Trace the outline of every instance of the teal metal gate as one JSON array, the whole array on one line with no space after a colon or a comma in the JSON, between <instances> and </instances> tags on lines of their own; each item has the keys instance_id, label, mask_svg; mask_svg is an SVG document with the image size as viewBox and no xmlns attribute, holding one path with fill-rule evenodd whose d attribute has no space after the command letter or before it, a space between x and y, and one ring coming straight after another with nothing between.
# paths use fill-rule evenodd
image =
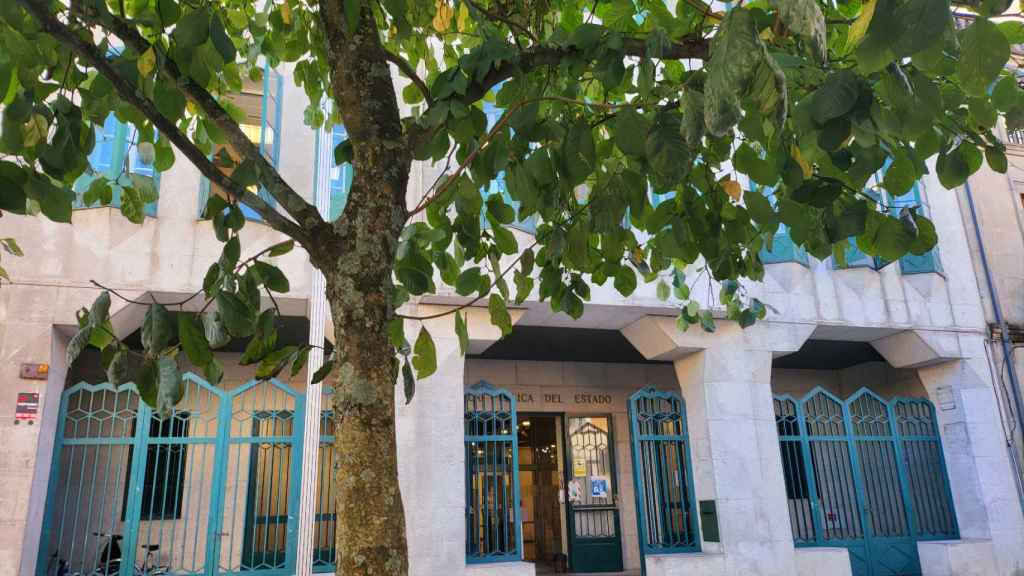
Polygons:
<instances>
[{"instance_id":1,"label":"teal metal gate","mask_svg":"<svg viewBox=\"0 0 1024 576\"><path fill-rule=\"evenodd\" d=\"M464 432L466 487L466 563L517 561L522 558L522 541L519 513L520 492L519 487L518 431L515 397L510 393L482 381L467 389L464 395Z\"/></svg>"},{"instance_id":2,"label":"teal metal gate","mask_svg":"<svg viewBox=\"0 0 1024 576\"><path fill-rule=\"evenodd\" d=\"M887 401L865 388L843 401L819 387L799 401L788 395L774 397L774 405L792 529L797 546L840 546L848 548L854 576L909 576L921 573L917 541L959 538L933 406L923 398L897 398Z\"/></svg>"},{"instance_id":3,"label":"teal metal gate","mask_svg":"<svg viewBox=\"0 0 1024 576\"><path fill-rule=\"evenodd\" d=\"M629 400L633 470L642 568L645 569L644 555L700 551L700 542L696 521L696 503L694 497L684 399L676 394L648 388L634 393Z\"/></svg>"},{"instance_id":4,"label":"teal metal gate","mask_svg":"<svg viewBox=\"0 0 1024 576\"><path fill-rule=\"evenodd\" d=\"M71 571L132 576L147 560L177 575L254 573L264 575L294 573L304 397L277 380L252 381L230 389L214 387L192 373L184 375L185 396L172 412L162 418L140 401L134 385L78 384L63 391L37 569L40 574L55 573L61 564Z\"/></svg>"}]
</instances>

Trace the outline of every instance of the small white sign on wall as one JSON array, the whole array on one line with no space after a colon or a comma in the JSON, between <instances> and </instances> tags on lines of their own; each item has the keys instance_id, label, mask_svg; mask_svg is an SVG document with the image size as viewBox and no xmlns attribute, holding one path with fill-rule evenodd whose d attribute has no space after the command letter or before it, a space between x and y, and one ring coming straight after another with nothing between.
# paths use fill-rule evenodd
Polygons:
<instances>
[{"instance_id":1,"label":"small white sign on wall","mask_svg":"<svg viewBox=\"0 0 1024 576\"><path fill-rule=\"evenodd\" d=\"M944 411L956 410L956 403L954 394L951 386L941 386L936 389L938 402L940 409Z\"/></svg>"}]
</instances>

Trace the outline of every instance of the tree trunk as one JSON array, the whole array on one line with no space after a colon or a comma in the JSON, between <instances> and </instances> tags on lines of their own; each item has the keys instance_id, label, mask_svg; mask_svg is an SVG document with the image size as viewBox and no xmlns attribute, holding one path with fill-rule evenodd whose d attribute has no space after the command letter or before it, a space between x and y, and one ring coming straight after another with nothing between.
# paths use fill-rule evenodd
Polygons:
<instances>
[{"instance_id":1,"label":"tree trunk","mask_svg":"<svg viewBox=\"0 0 1024 576\"><path fill-rule=\"evenodd\" d=\"M395 393L399 364L387 334L387 325L394 316L392 275L399 236L405 221L404 199L410 161L405 155L375 155L361 158L363 171L357 171L343 217L317 239L318 249L311 252L313 264L325 274L327 299L332 313L336 351L333 407L336 465L332 481L337 507L336 560L338 574L349 576L404 575L409 569L403 505L398 480L395 429Z\"/></svg>"},{"instance_id":2,"label":"tree trunk","mask_svg":"<svg viewBox=\"0 0 1024 576\"><path fill-rule=\"evenodd\" d=\"M408 565L403 505L398 482L395 429L395 391L398 366L393 350L387 339L385 317L391 313L386 306L375 304L371 295L354 290L346 277L340 275L327 278L327 294L331 306L339 358L333 403L335 466L333 484L337 507L336 558L338 575L385 575L406 574ZM350 303L353 297L363 298L367 321L354 325Z\"/></svg>"}]
</instances>

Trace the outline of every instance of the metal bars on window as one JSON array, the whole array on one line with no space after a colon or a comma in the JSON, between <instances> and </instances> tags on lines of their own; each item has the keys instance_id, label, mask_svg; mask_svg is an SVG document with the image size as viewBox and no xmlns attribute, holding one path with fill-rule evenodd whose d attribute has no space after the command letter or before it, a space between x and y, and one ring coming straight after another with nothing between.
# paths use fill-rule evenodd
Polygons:
<instances>
[{"instance_id":1,"label":"metal bars on window","mask_svg":"<svg viewBox=\"0 0 1024 576\"><path fill-rule=\"evenodd\" d=\"M696 505L694 497L684 401L678 395L649 388L634 393L629 400L633 467L641 550L645 554L699 551L699 538L696 525Z\"/></svg>"},{"instance_id":2,"label":"metal bars on window","mask_svg":"<svg viewBox=\"0 0 1024 576\"><path fill-rule=\"evenodd\" d=\"M466 551L468 563L516 561L521 559L521 537L520 533L517 428L514 395L481 381L468 389L464 395L464 430L466 485Z\"/></svg>"},{"instance_id":3,"label":"metal bars on window","mask_svg":"<svg viewBox=\"0 0 1024 576\"><path fill-rule=\"evenodd\" d=\"M903 541L956 538L958 533L933 407L928 400L916 398L898 398L888 401L863 388L844 402L823 389L818 388L799 400L787 395L774 397L774 407L792 529L797 544L854 546L857 541L868 541L865 560L870 566L872 548L879 548L883 540L890 549Z\"/></svg>"}]
</instances>

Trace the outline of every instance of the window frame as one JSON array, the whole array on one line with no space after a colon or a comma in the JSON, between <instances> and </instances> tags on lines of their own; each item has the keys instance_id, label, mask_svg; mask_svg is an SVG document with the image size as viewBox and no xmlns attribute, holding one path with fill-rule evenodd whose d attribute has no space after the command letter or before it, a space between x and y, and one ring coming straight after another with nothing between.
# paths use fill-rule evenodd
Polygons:
<instances>
[{"instance_id":1,"label":"window frame","mask_svg":"<svg viewBox=\"0 0 1024 576\"><path fill-rule=\"evenodd\" d=\"M100 176L115 181L121 174L121 168L127 164L127 173L135 173L153 178L155 190L160 191L160 172L151 164L143 164L138 157L137 143L132 145L139 132L133 125L120 121L112 111L106 117L103 124L98 126L94 122L93 127L96 143L89 155L88 160L92 173L87 172L78 177L72 186L75 198L72 204L72 210L108 207L118 209L121 205L121 198L119 189L113 189L111 202L105 206L96 202L87 206L82 197L93 181ZM106 143L107 123L112 123L112 133L109 138L109 157L104 165L97 169L95 165L101 160L101 155L105 149L100 147ZM144 216L156 217L159 200L145 204Z\"/></svg>"}]
</instances>

